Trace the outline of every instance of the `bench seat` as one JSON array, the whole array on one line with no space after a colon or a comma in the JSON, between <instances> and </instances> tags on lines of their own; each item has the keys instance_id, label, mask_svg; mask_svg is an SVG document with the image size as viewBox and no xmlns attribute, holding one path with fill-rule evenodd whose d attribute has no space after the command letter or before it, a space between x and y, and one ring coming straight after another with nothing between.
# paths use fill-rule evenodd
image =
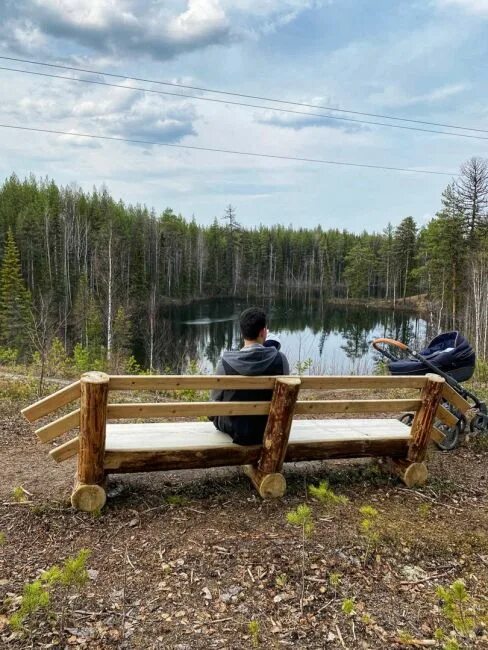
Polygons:
<instances>
[{"instance_id":1,"label":"bench seat","mask_svg":"<svg viewBox=\"0 0 488 650\"><path fill-rule=\"evenodd\" d=\"M235 445L227 434L217 431L211 422L164 423L107 424L104 469L110 473L236 465L258 462L262 445L245 446ZM303 460L320 460L332 458L379 456L404 457L408 446L410 429L397 419L348 419L298 420L293 422L284 462L295 462Z\"/></svg>"}]
</instances>

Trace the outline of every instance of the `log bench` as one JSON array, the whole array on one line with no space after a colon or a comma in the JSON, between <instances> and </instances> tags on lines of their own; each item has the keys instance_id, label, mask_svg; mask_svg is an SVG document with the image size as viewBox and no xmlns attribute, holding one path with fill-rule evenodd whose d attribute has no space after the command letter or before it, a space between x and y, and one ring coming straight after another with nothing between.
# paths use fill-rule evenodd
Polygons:
<instances>
[{"instance_id":1,"label":"log bench","mask_svg":"<svg viewBox=\"0 0 488 650\"><path fill-rule=\"evenodd\" d=\"M425 459L430 440L442 440L443 434L436 425L440 421L451 426L458 421L443 404L449 402L464 413L471 407L442 378L434 374L418 377L349 376L263 377L217 376L112 376L99 372L88 372L74 383L24 409L22 413L31 423L73 402L79 402L79 407L36 430L39 441L48 443L77 428L78 435L54 447L49 453L55 461L62 462L78 454L76 480L71 499L74 508L86 511L98 510L106 503L105 482L108 474L242 465L262 498L283 496L286 486L282 472L283 462L366 457L386 458L388 467L410 487L424 483L427 478ZM109 400L110 393L121 391L195 391L238 388L272 390L271 401L214 402L164 401L152 403L115 403ZM269 415L262 445L242 446L234 444L229 436L216 430L212 422L200 420L214 415ZM416 396L409 398L298 400L299 392L308 390L335 391L413 389ZM415 411L412 426L407 426L394 417L403 411ZM184 418L184 421L146 422L159 418ZM327 419L301 419L306 416L327 415ZM341 419L331 419L330 414L341 414ZM121 424L120 420L138 420ZM384 417L370 417L376 413ZM343 417L350 414L359 418Z\"/></svg>"}]
</instances>

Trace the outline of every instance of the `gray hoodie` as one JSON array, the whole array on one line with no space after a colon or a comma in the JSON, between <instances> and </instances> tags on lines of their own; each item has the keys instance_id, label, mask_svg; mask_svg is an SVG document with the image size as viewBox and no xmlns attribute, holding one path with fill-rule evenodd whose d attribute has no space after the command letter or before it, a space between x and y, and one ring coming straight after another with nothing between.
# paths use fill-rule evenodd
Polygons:
<instances>
[{"instance_id":1,"label":"gray hoodie","mask_svg":"<svg viewBox=\"0 0 488 650\"><path fill-rule=\"evenodd\" d=\"M289 365L285 355L274 347L265 347L259 343L255 343L238 351L226 351L218 364L216 374L223 375L264 376L262 375L289 375ZM212 419L216 428L230 435L237 444L261 444L267 421L267 416L218 416ZM247 390L212 390L211 399L215 401L267 401L271 399L272 390Z\"/></svg>"}]
</instances>

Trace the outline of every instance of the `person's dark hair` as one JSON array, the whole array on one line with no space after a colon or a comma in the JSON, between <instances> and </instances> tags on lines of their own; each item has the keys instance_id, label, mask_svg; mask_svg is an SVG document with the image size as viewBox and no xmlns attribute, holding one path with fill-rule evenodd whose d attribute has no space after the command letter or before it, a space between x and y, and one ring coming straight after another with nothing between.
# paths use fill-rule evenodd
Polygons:
<instances>
[{"instance_id":1,"label":"person's dark hair","mask_svg":"<svg viewBox=\"0 0 488 650\"><path fill-rule=\"evenodd\" d=\"M261 308L252 307L243 311L240 316L240 327L243 338L247 340L256 340L260 333L266 326L266 314Z\"/></svg>"}]
</instances>

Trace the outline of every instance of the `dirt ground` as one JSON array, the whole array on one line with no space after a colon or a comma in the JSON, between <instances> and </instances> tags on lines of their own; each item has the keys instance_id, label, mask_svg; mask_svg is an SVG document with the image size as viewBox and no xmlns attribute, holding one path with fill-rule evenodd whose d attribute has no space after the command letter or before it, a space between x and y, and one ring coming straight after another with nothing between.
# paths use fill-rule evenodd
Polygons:
<instances>
[{"instance_id":1,"label":"dirt ground","mask_svg":"<svg viewBox=\"0 0 488 650\"><path fill-rule=\"evenodd\" d=\"M112 484L114 495L98 517L73 511L68 503L75 465L73 460L56 466L19 413L20 404L0 402L0 536L0 646L6 648L117 648L190 650L204 648L240 649L255 648L371 648L444 647L453 629L435 589L463 578L470 596L464 611L476 610L472 639L457 638L460 648L488 648L486 620L488 572L488 447L473 441L450 453L433 452L429 461L430 481L424 489L410 490L378 469L374 462L329 462L287 466L288 495L281 500L262 502L239 468L126 475ZM53 593L51 606L26 619L24 632L13 632L8 619L18 608L23 586L49 567L77 554L83 548L90 549L88 584L65 594ZM348 504L332 506L307 497L307 487L327 478L336 494L348 496ZM314 528L302 547L302 529L287 523L286 514L306 501L311 508ZM360 506L371 505L378 511L374 526L378 541L369 543L361 529ZM12 492L21 485L25 501L17 501ZM448 636L442 641L434 640L439 627Z\"/></svg>"}]
</instances>

